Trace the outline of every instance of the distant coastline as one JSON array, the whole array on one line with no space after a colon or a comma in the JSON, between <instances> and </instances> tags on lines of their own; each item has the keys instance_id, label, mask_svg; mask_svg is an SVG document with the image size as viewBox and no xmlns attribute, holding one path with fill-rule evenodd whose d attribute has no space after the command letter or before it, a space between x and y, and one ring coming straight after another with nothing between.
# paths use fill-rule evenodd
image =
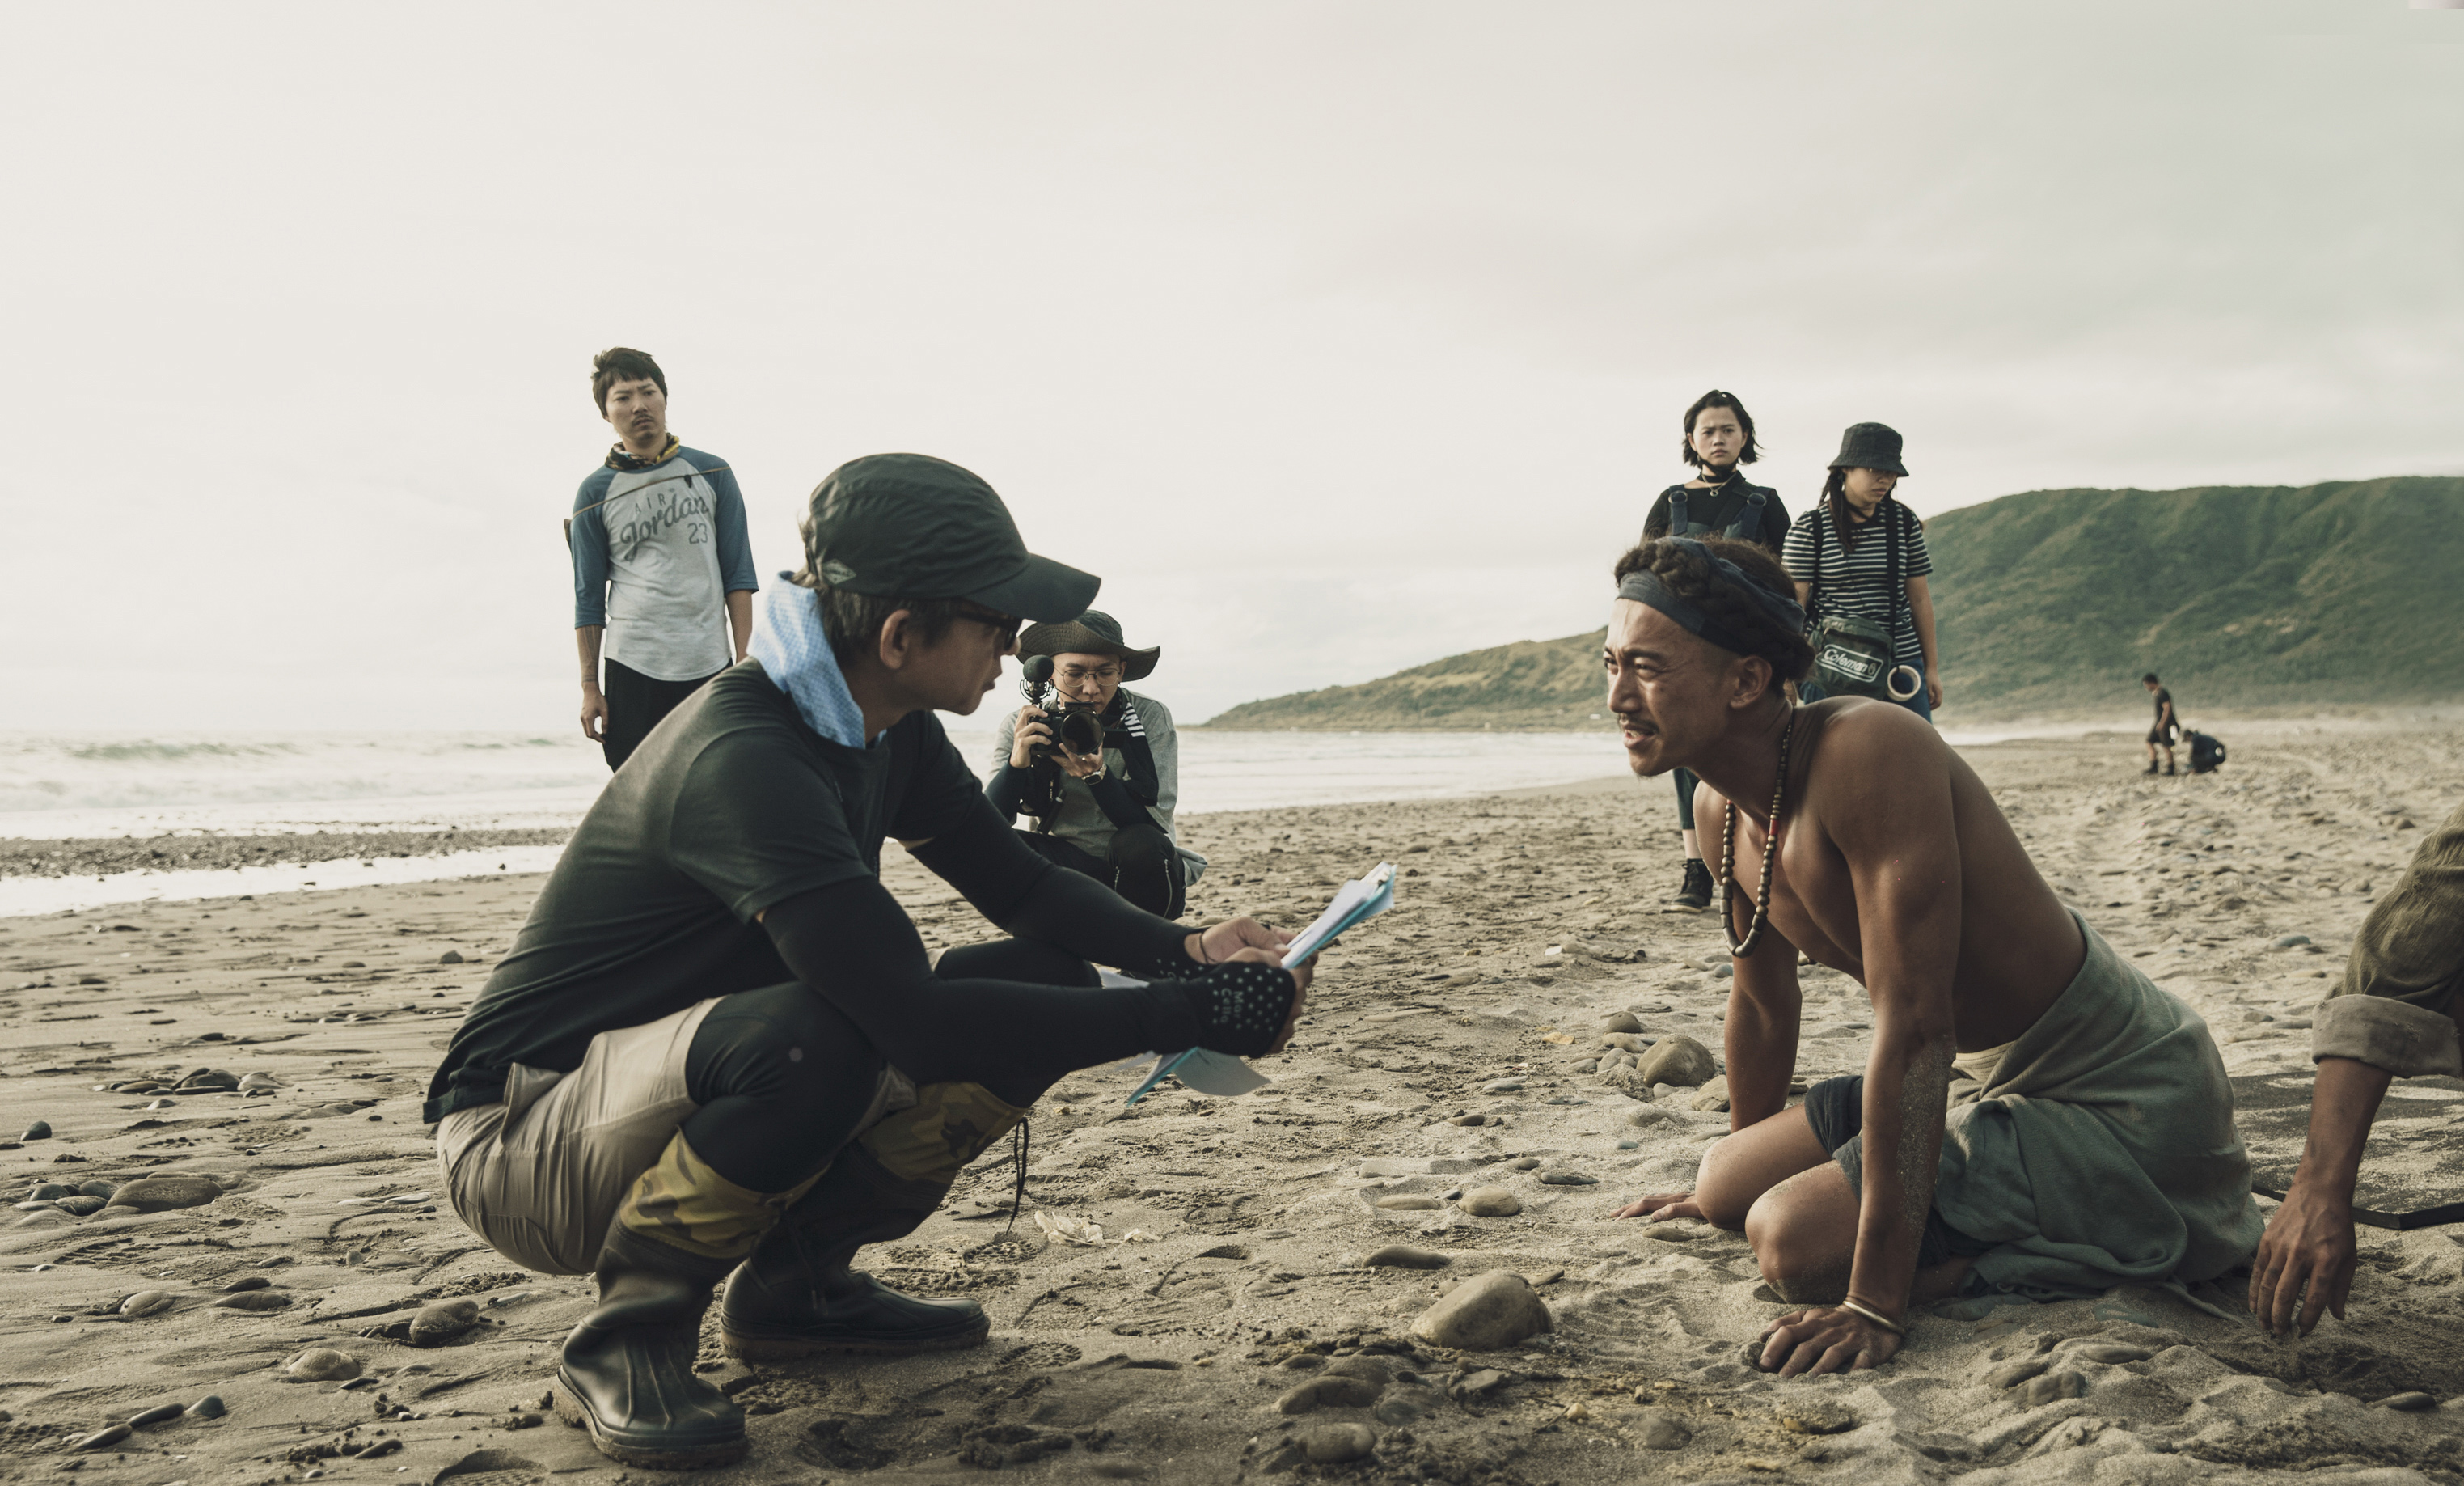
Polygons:
<instances>
[{"instance_id":1,"label":"distant coastline","mask_svg":"<svg viewBox=\"0 0 2464 1486\"><path fill-rule=\"evenodd\" d=\"M2194 722L2203 711L2282 718L2449 705L2464 699L2464 589L2451 576L2464 569L2464 477L2331 481L2304 487L2204 487L2175 491L2078 490L2030 492L1951 511L1926 521L1950 726L2101 720L2140 707L2139 676L2158 672ZM1191 727L1228 731L1608 731L1597 631L1549 640L1526 640L1441 658L1378 679L1244 702Z\"/></svg>"}]
</instances>

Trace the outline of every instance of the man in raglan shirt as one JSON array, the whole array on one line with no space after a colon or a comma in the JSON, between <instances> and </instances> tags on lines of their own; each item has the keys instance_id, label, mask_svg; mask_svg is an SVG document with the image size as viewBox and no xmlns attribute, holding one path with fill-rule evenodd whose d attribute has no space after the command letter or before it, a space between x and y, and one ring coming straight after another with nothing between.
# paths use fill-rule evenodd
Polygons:
<instances>
[{"instance_id":1,"label":"man in raglan shirt","mask_svg":"<svg viewBox=\"0 0 2464 1486\"><path fill-rule=\"evenodd\" d=\"M576 630L583 697L581 720L585 736L602 743L610 770L619 768L663 717L718 672L744 657L752 630L751 597L757 587L739 488L725 461L683 445L667 429L667 383L659 365L646 352L616 346L594 357L593 398L620 439L579 490L567 532L576 589Z\"/></svg>"}]
</instances>

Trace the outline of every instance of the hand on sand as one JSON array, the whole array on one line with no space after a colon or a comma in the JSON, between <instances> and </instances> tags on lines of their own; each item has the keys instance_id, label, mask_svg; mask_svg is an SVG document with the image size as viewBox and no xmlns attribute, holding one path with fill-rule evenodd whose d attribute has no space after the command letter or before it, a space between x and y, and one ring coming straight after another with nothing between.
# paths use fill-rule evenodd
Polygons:
<instances>
[{"instance_id":1,"label":"hand on sand","mask_svg":"<svg viewBox=\"0 0 2464 1486\"><path fill-rule=\"evenodd\" d=\"M1681 1218L1706 1219L1692 1191L1645 1195L1615 1212L1611 1216L1619 1219L1641 1217L1653 1222Z\"/></svg>"},{"instance_id":2,"label":"hand on sand","mask_svg":"<svg viewBox=\"0 0 2464 1486\"><path fill-rule=\"evenodd\" d=\"M2350 1200L2314 1192L2297 1182L2267 1225L2254 1261L2249 1301L2255 1320L2278 1336L2298 1323L2298 1333L2306 1337L2327 1310L2343 1320L2358 1259Z\"/></svg>"},{"instance_id":3,"label":"hand on sand","mask_svg":"<svg viewBox=\"0 0 2464 1486\"><path fill-rule=\"evenodd\" d=\"M590 741L604 743L607 735L608 707L604 694L595 686L585 687L580 719L584 737Z\"/></svg>"},{"instance_id":4,"label":"hand on sand","mask_svg":"<svg viewBox=\"0 0 2464 1486\"><path fill-rule=\"evenodd\" d=\"M1782 1377L1870 1368L1890 1361L1904 1343L1904 1339L1850 1311L1819 1306L1777 1319L1763 1334L1764 1347L1757 1364L1765 1372L1777 1371Z\"/></svg>"}]
</instances>

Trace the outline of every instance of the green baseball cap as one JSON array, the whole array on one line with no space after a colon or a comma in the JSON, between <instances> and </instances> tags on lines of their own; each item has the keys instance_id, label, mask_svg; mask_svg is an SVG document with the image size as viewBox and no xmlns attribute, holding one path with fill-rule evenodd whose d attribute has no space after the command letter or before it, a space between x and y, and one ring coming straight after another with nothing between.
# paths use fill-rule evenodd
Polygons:
<instances>
[{"instance_id":1,"label":"green baseball cap","mask_svg":"<svg viewBox=\"0 0 2464 1486\"><path fill-rule=\"evenodd\" d=\"M840 466L814 488L803 527L806 568L795 578L874 597L969 600L1006 614L1049 623L1074 619L1086 610L1100 588L1100 578L1028 552L1007 509L988 482L956 464L922 455L893 454L860 457Z\"/></svg>"}]
</instances>

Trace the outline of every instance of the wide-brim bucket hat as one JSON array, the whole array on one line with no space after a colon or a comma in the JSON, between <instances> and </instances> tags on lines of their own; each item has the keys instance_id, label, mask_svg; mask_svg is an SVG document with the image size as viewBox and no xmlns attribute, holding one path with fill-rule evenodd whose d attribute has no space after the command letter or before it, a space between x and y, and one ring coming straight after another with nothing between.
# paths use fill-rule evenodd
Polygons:
<instances>
[{"instance_id":1,"label":"wide-brim bucket hat","mask_svg":"<svg viewBox=\"0 0 2464 1486\"><path fill-rule=\"evenodd\" d=\"M1839 453L1829 464L1832 469L1864 468L1902 477L1908 473L1902 462L1903 441L1900 432L1881 423L1866 422L1851 426L1844 432Z\"/></svg>"},{"instance_id":2,"label":"wide-brim bucket hat","mask_svg":"<svg viewBox=\"0 0 2464 1486\"><path fill-rule=\"evenodd\" d=\"M1088 610L1073 620L1030 625L1020 634L1017 653L1022 656L1039 654L1087 654L1114 655L1124 662L1124 681L1137 681L1151 674L1160 658L1160 646L1135 650L1126 643L1120 624L1105 612Z\"/></svg>"}]
</instances>

